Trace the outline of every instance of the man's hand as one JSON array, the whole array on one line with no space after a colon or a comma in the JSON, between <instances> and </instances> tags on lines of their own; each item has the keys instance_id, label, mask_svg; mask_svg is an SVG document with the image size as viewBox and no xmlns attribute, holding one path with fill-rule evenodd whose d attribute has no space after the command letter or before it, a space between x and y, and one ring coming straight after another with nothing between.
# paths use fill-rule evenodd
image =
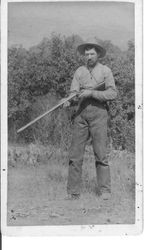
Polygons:
<instances>
[{"instance_id":1,"label":"man's hand","mask_svg":"<svg viewBox=\"0 0 162 250\"><path fill-rule=\"evenodd\" d=\"M86 89L84 90L80 93L79 98L87 98L92 96L92 90Z\"/></svg>"},{"instance_id":2,"label":"man's hand","mask_svg":"<svg viewBox=\"0 0 162 250\"><path fill-rule=\"evenodd\" d=\"M65 108L70 106L70 103L71 102L67 101L63 104L63 108ZM62 100L61 98L61 102L65 101L67 98L63 98Z\"/></svg>"}]
</instances>

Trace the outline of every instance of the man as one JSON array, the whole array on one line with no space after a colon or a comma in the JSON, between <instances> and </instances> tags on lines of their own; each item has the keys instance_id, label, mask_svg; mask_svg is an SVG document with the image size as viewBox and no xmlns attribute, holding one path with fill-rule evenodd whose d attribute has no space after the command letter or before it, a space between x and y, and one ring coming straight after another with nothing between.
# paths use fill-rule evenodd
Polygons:
<instances>
[{"instance_id":1,"label":"man","mask_svg":"<svg viewBox=\"0 0 162 250\"><path fill-rule=\"evenodd\" d=\"M106 66L99 63L99 58L105 57L106 50L95 42L89 42L78 46L77 51L85 57L85 65L78 68L74 75L70 91L72 93L77 92L79 101L78 109L75 118L72 139L69 156L69 168L67 188L68 197L71 199L76 199L80 198L81 188L82 166L85 146L90 134L92 140L92 144L94 152L98 186L100 195L104 199L108 199L111 193L110 174L110 170L106 155L107 153L107 127L108 113L105 105L107 101L116 98L117 94L113 76L111 70ZM93 89L103 82L105 83L105 87L103 91ZM65 106L70 106L70 102L67 102Z\"/></svg>"}]
</instances>

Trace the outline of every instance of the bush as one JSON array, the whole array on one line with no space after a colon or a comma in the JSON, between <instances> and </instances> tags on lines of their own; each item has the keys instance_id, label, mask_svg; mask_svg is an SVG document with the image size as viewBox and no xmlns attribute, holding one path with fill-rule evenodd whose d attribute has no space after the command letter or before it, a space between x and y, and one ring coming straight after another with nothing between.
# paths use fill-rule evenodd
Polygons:
<instances>
[{"instance_id":1,"label":"bush","mask_svg":"<svg viewBox=\"0 0 162 250\"><path fill-rule=\"evenodd\" d=\"M78 36L64 37L52 34L50 39L43 39L41 43L27 50L21 47L13 47L9 48L8 59L8 115L9 141L22 142L32 142L36 141L40 143L47 144L51 143L58 147L68 148L71 140L71 116L72 110L65 111L60 109L50 114L20 134L16 135L16 129L22 126L50 108L59 100L68 94L73 75L75 71L83 62L83 58L75 53L76 47L83 40ZM128 42L128 51L122 51L117 47L113 45L110 41L104 41L98 40L107 50L107 54L105 58L101 60L102 63L108 65L112 70L118 90L118 99L110 102L109 105L111 122L108 133L113 141L113 147L117 149L119 148L134 151L135 131L135 115L134 68L134 43L131 41Z\"/></svg>"}]
</instances>

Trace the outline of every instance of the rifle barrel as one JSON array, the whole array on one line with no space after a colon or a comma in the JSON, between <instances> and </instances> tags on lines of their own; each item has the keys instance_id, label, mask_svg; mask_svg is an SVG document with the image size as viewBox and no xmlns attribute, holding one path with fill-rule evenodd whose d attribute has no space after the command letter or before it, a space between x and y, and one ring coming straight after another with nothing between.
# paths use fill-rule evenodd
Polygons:
<instances>
[{"instance_id":1,"label":"rifle barrel","mask_svg":"<svg viewBox=\"0 0 162 250\"><path fill-rule=\"evenodd\" d=\"M78 93L75 93L71 95L62 101L60 101L57 105L53 107L49 110L44 113L36 118L35 119L24 126L17 130L17 133L20 133L21 132L36 122L42 118L46 115L50 113L58 108L68 101L74 98L77 94ZM103 84L105 84L104 80L103 82L102 82L94 88L91 89L96 90L103 86Z\"/></svg>"},{"instance_id":2,"label":"rifle barrel","mask_svg":"<svg viewBox=\"0 0 162 250\"><path fill-rule=\"evenodd\" d=\"M65 100L60 102L55 106L41 115L36 118L32 121L27 124L18 130L17 129L17 133L21 132L30 126L34 123L42 118L46 115L50 113L58 108L62 105L76 96L77 95L76 93L72 95L65 99Z\"/></svg>"}]
</instances>

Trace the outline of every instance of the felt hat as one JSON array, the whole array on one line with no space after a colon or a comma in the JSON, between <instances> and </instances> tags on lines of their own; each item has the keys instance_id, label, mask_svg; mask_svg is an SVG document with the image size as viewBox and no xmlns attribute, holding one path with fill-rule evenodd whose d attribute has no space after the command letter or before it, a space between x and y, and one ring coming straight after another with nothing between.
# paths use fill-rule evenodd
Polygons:
<instances>
[{"instance_id":1,"label":"felt hat","mask_svg":"<svg viewBox=\"0 0 162 250\"><path fill-rule=\"evenodd\" d=\"M94 47L98 53L100 58L104 57L106 55L106 51L105 48L104 48L100 45L98 43L95 38L93 39L89 39L84 43L80 45L77 47L77 51L82 55L86 54L85 53L86 48L88 48L90 46Z\"/></svg>"}]
</instances>

